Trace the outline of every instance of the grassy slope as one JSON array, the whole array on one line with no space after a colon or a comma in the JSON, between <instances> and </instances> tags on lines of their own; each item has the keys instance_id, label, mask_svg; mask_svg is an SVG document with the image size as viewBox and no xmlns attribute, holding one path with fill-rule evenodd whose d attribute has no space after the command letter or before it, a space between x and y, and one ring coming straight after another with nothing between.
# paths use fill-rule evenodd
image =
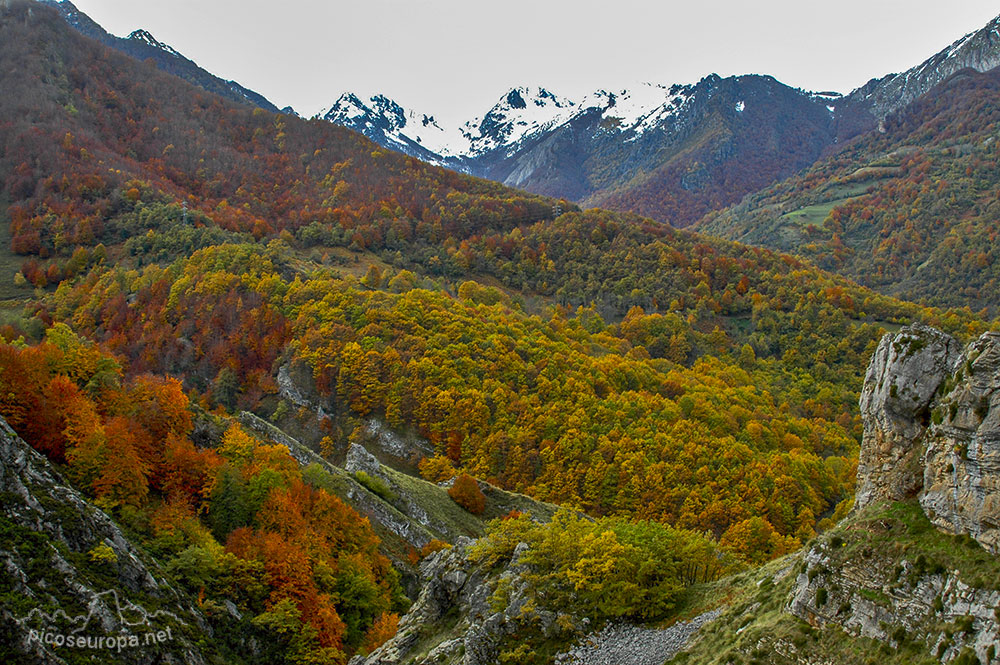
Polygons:
<instances>
[{"instance_id":1,"label":"grassy slope","mask_svg":"<svg viewBox=\"0 0 1000 665\"><path fill-rule=\"evenodd\" d=\"M671 665L707 665L763 663L823 663L901 665L938 662L931 651L941 634L962 638L961 618L938 613L926 618L913 632L893 633L898 646L848 634L835 623L813 625L785 611L799 574L805 571L804 555L808 548L760 567L710 584L691 588L678 618L686 619L721 605L727 607L720 619L705 627L690 648L670 661ZM878 565L895 582L884 589L862 588L861 595L882 605L888 601L888 594L905 594L920 577L955 570L963 583L982 589L996 589L1000 581L1000 558L991 555L967 538L948 535L934 529L915 503L899 503L874 507L852 516L812 544L834 553L828 566L834 574L864 556L879 556ZM909 574L898 574L904 560L915 564Z\"/></svg>"},{"instance_id":2,"label":"grassy slope","mask_svg":"<svg viewBox=\"0 0 1000 665\"><path fill-rule=\"evenodd\" d=\"M396 523L409 523L411 529L420 530L424 538L430 537L452 544L460 537L479 538L486 534L486 522L506 515L514 510L526 513L541 521L548 521L557 510L557 506L535 500L525 495L500 489L490 485L485 487L486 507L482 515L474 515L461 507L451 499L446 488L385 465L381 469L389 484L380 479L360 481L357 476L329 462L307 446L274 425L248 413L242 413L241 420L259 435L290 448L300 463L315 464L321 472L309 476L311 480L331 491L364 514L369 514L367 507L376 505ZM406 541L377 520L372 520L372 525L382 542L381 549L409 576L417 572L410 559L415 553ZM427 513L430 525L419 525L409 507L414 504Z\"/></svg>"}]
</instances>

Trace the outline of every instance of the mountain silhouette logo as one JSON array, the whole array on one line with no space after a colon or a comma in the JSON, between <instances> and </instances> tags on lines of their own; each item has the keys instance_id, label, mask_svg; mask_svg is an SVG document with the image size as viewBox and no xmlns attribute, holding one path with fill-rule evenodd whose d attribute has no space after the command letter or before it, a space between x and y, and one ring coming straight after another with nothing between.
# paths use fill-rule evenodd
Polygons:
<instances>
[{"instance_id":1,"label":"mountain silhouette logo","mask_svg":"<svg viewBox=\"0 0 1000 665\"><path fill-rule=\"evenodd\" d=\"M15 621L26 632L26 641L29 646L36 645L48 653L53 648L67 647L81 649L121 650L128 647L150 646L173 640L173 629L186 623L175 614L165 610L149 611L143 607L119 596L116 589L93 593L84 613L73 615L59 608L49 613L37 607Z\"/></svg>"}]
</instances>

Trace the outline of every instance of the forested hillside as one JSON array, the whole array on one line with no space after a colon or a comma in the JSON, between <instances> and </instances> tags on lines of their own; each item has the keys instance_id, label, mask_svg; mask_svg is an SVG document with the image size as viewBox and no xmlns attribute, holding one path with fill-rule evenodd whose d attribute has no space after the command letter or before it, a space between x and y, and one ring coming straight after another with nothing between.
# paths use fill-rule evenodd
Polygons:
<instances>
[{"instance_id":1,"label":"forested hillside","mask_svg":"<svg viewBox=\"0 0 1000 665\"><path fill-rule=\"evenodd\" d=\"M966 335L984 327L968 314L932 312L875 295L789 257L689 234L639 218L602 212L570 212L551 222L552 203L383 151L347 130L234 106L91 43L40 9L25 25L8 10L4 56L36 70L39 78L15 77L22 90L6 103L22 106L4 126L13 249L29 256L21 275L38 285L63 279L62 288L29 310L34 322L65 321L124 357L133 371L174 374L214 405L270 412L275 408L277 366L292 357L308 361L319 391L330 399L342 437L351 433L353 418L375 412L428 436L453 463L511 488L603 513L642 514L712 530L719 536L745 519L767 516L780 535L806 533L849 492L857 424L854 408L861 371L883 325L922 317ZM719 483L721 449L742 461L732 482ZM610 468L587 486L584 468ZM749 492L760 492L758 504L739 500Z\"/></svg>"},{"instance_id":2,"label":"forested hillside","mask_svg":"<svg viewBox=\"0 0 1000 665\"><path fill-rule=\"evenodd\" d=\"M597 517L608 516L588 537L620 538L667 561L658 539L720 555L735 567L785 554L835 522L850 507L861 428L856 408L863 370L883 331L919 319L966 338L991 326L969 310L929 309L883 296L791 256L683 231L638 216L575 207L434 167L382 149L345 129L232 104L84 38L46 7L13 1L0 8L0 86L0 163L12 250L22 265L12 280L23 299L5 306L0 327L0 413L23 438L64 470L71 481L120 521L213 612L232 616L239 630L276 633L249 659L340 663L388 637L406 601L369 525L327 490L329 480L232 423L242 409L298 432L326 458L341 457L372 419L427 441L435 453L411 461L431 482L447 481L462 473ZM460 475L451 498L475 513L478 485ZM627 525L637 518L665 523L685 532ZM529 526L514 513L494 534ZM292 366L304 369L291 387L278 376ZM638 611L626 603L594 616L618 616ZM288 399L293 388L315 400L307 406Z\"/></svg>"},{"instance_id":3,"label":"forested hillside","mask_svg":"<svg viewBox=\"0 0 1000 665\"><path fill-rule=\"evenodd\" d=\"M406 608L396 572L378 549L378 542L367 521L318 484L315 472L308 479L284 446L267 445L218 415L212 419L192 406L177 379L136 372L61 325L50 327L43 342L35 346L0 344L0 414L15 431L62 468L74 484L125 527L132 539L163 564L162 573L198 599L198 608L219 632L210 649L226 659L296 662L341 662L360 647L370 648L392 635L398 614ZM106 585L116 579L116 556L108 544L99 544L85 554L103 570ZM19 545L15 537L24 538L4 515L5 544L25 554L25 547L37 548L40 536ZM215 449L196 447L195 440L205 441L205 426L220 428ZM9 619L11 582L4 581L4 625ZM32 554L44 561L44 546ZM201 432L193 431L197 417Z\"/></svg>"},{"instance_id":4,"label":"forested hillside","mask_svg":"<svg viewBox=\"0 0 1000 665\"><path fill-rule=\"evenodd\" d=\"M998 227L1000 180L997 140L1000 96L1000 72L979 73L967 70L956 74L905 109L885 119L884 133L870 133L799 175L744 200L741 204L707 217L697 226L700 231L799 254L829 270L838 272L882 292L941 306L967 306L995 313L998 305Z\"/></svg>"},{"instance_id":5,"label":"forested hillside","mask_svg":"<svg viewBox=\"0 0 1000 665\"><path fill-rule=\"evenodd\" d=\"M3 88L0 163L8 196L12 248L17 254L37 258L42 263L29 262L25 275L35 284L78 273L107 247L147 233L165 219L186 223L186 230L169 236L174 254L232 238L260 238L313 225L312 231L335 228L342 243L362 248L411 237L433 244L450 235L465 237L480 228L494 228L551 217L553 202L428 165L380 148L356 134L320 121L309 122L229 102L102 46L71 30L52 9L36 5L28 22L15 18L25 6L15 2L0 25L0 57L8 65L0 75Z\"/></svg>"}]
</instances>

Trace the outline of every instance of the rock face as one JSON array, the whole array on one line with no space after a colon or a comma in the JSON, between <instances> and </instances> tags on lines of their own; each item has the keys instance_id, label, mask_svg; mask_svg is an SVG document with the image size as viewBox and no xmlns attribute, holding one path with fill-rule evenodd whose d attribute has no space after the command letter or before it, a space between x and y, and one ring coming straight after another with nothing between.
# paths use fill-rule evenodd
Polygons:
<instances>
[{"instance_id":1,"label":"rock face","mask_svg":"<svg viewBox=\"0 0 1000 665\"><path fill-rule=\"evenodd\" d=\"M961 581L958 571L929 572L920 570L920 565L905 559L897 567L886 562L881 552L868 548L848 558L837 551L842 546L822 540L805 553L788 607L790 612L814 625L837 624L849 633L896 645L903 639L920 639L943 663L954 659L965 649L972 649L984 663L1000 627L995 611L1000 605L1000 590L973 587ZM940 628L949 624L956 626L949 632Z\"/></svg>"},{"instance_id":2,"label":"rock face","mask_svg":"<svg viewBox=\"0 0 1000 665\"><path fill-rule=\"evenodd\" d=\"M819 538L802 556L787 610L814 625L836 624L851 635L871 638L898 647L904 642L921 644L943 663L973 652L980 662L994 662L995 640L1000 627L1000 594L995 583L995 566L971 539L995 556L1000 550L1000 414L996 389L1000 388L1000 333L987 333L963 349L956 339L927 326L914 325L884 336L869 365L860 401L864 432L859 462L855 512L835 536ZM949 550L955 569L942 565L939 553ZM933 529L972 538L951 540Z\"/></svg>"},{"instance_id":3,"label":"rock face","mask_svg":"<svg viewBox=\"0 0 1000 665\"><path fill-rule=\"evenodd\" d=\"M993 554L1000 552L1000 407L1000 333L986 333L967 349L956 373L947 380L938 405L932 416L932 423L924 438L924 464L923 487L920 503L926 515L937 528L956 534L968 533Z\"/></svg>"},{"instance_id":4,"label":"rock face","mask_svg":"<svg viewBox=\"0 0 1000 665\"><path fill-rule=\"evenodd\" d=\"M931 403L939 387L955 365L960 355L960 346L956 340L932 328L917 324L894 335L888 334L883 337L871 361L867 371L860 401L864 432L859 461L857 490L855 504L858 509L884 499L900 500L914 496L922 486L922 468L919 462L921 452L919 444L929 422Z\"/></svg>"},{"instance_id":5,"label":"rock face","mask_svg":"<svg viewBox=\"0 0 1000 665\"><path fill-rule=\"evenodd\" d=\"M968 534L993 553L1000 551L1000 408L1000 333L987 333L963 350L954 338L919 323L883 338L868 368L860 404L865 429L859 461L856 509L884 500L900 500L917 496L929 520L940 529L955 534Z\"/></svg>"},{"instance_id":6,"label":"rock face","mask_svg":"<svg viewBox=\"0 0 1000 665\"><path fill-rule=\"evenodd\" d=\"M517 580L522 567L519 561L520 553L516 553L508 567L498 574L490 573L472 562L467 555L471 540L462 538L453 548L435 553L421 563L422 590L417 600L400 622L397 634L367 657L356 656L349 665L394 665L402 663L421 665L436 663L461 663L465 665L491 665L497 662L499 641L519 628L528 597L523 585L516 585L505 607L498 610L491 607L490 598L497 579ZM542 625L555 626L555 616L539 611Z\"/></svg>"}]
</instances>

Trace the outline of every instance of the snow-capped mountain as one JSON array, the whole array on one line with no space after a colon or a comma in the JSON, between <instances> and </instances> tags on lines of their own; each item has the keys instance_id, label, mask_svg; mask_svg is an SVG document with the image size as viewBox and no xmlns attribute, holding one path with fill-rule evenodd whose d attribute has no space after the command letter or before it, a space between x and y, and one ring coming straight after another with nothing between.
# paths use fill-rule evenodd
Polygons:
<instances>
[{"instance_id":1,"label":"snow-capped mountain","mask_svg":"<svg viewBox=\"0 0 1000 665\"><path fill-rule=\"evenodd\" d=\"M509 91L484 115L454 127L438 123L431 112L408 109L381 95L363 101L355 95L343 95L323 117L356 130L380 144L444 166L542 194L564 197L582 203L638 212L679 225L691 223L705 213L738 201L743 195L810 165L826 148L878 127L887 115L905 106L965 67L984 71L1000 66L1000 16L980 30L963 37L911 70L871 81L846 96L830 92L811 93L787 87L771 77L754 75L726 78L710 75L695 84L673 85L646 83L615 91L598 90L580 99L564 99L543 88L516 88Z\"/></svg>"},{"instance_id":2,"label":"snow-capped mountain","mask_svg":"<svg viewBox=\"0 0 1000 665\"><path fill-rule=\"evenodd\" d=\"M135 42L143 43L160 50L170 55L177 57L183 57L180 53L170 46L157 40L147 31L143 29L138 29L130 33L126 39Z\"/></svg>"},{"instance_id":3,"label":"snow-capped mountain","mask_svg":"<svg viewBox=\"0 0 1000 665\"><path fill-rule=\"evenodd\" d=\"M664 125L680 113L686 100L690 97L695 86L676 84L671 86L649 83L643 83L634 87L614 92L600 90L587 97L579 106L583 109L592 109L600 112L605 130L616 131L625 135L626 140L634 141L647 131Z\"/></svg>"},{"instance_id":4,"label":"snow-capped mountain","mask_svg":"<svg viewBox=\"0 0 1000 665\"><path fill-rule=\"evenodd\" d=\"M380 94L366 100L347 92L319 116L360 132L382 145L437 164L542 194L564 197L586 203L603 201L602 196L637 178L649 178L666 165L698 156L702 171L738 154L750 175L737 177L742 186L733 187L727 197L742 195L743 185L764 184L756 174L779 176L809 163L828 142L832 121L827 107L803 91L794 90L769 77L751 76L725 79L712 75L693 85L645 83L613 91L599 90L573 101L541 87L520 87L509 90L483 115L453 127L437 122L432 114L407 108ZM707 210L703 204L686 202L669 216L677 224L688 223ZM807 138L791 151L772 149L790 132ZM692 193L700 188L701 170L691 175L687 166L671 170L686 173L684 183ZM769 142L767 146L746 146L740 137L744 131ZM761 158L781 165L776 169L759 165ZM710 127L725 128L723 132L698 133ZM659 218L668 217L655 209L648 212ZM780 116L780 123L771 127L765 125ZM702 195L693 193L684 198L696 200Z\"/></svg>"},{"instance_id":5,"label":"snow-capped mountain","mask_svg":"<svg viewBox=\"0 0 1000 665\"><path fill-rule=\"evenodd\" d=\"M510 90L483 116L464 123L461 134L469 141L469 149L465 152L466 156L482 155L498 149L516 146L526 138L536 133L549 130L571 119L579 110L574 102L557 96L544 88L519 87Z\"/></svg>"},{"instance_id":6,"label":"snow-capped mountain","mask_svg":"<svg viewBox=\"0 0 1000 665\"><path fill-rule=\"evenodd\" d=\"M570 119L577 111L577 105L542 88L519 87L510 90L484 115L455 126L442 124L432 115L404 107L386 96L376 95L364 100L354 93L343 93L331 107L320 112L319 117L362 133L377 143L434 163L472 171L466 161L501 148L515 146L527 137L552 128Z\"/></svg>"},{"instance_id":7,"label":"snow-capped mountain","mask_svg":"<svg viewBox=\"0 0 1000 665\"><path fill-rule=\"evenodd\" d=\"M330 107L320 112L318 116L333 123L348 127L363 134L377 143L436 164L454 166L454 159L469 152L470 144L460 128L443 129L433 116L404 108L393 100L381 95L375 95L364 101L354 93L345 93Z\"/></svg>"},{"instance_id":8,"label":"snow-capped mountain","mask_svg":"<svg viewBox=\"0 0 1000 665\"><path fill-rule=\"evenodd\" d=\"M519 87L509 90L483 115L455 126L443 125L430 114L407 108L382 94L364 100L354 93L343 93L332 106L320 112L318 117L360 132L380 144L436 163L454 166L496 152L511 156L526 141L564 125L578 117L596 112L609 122L604 130L627 134L632 140L679 112L687 95L694 89L691 85L667 86L645 82L633 88L612 92L599 90L577 101L561 97L542 87ZM465 163L465 171L476 169Z\"/></svg>"}]
</instances>

